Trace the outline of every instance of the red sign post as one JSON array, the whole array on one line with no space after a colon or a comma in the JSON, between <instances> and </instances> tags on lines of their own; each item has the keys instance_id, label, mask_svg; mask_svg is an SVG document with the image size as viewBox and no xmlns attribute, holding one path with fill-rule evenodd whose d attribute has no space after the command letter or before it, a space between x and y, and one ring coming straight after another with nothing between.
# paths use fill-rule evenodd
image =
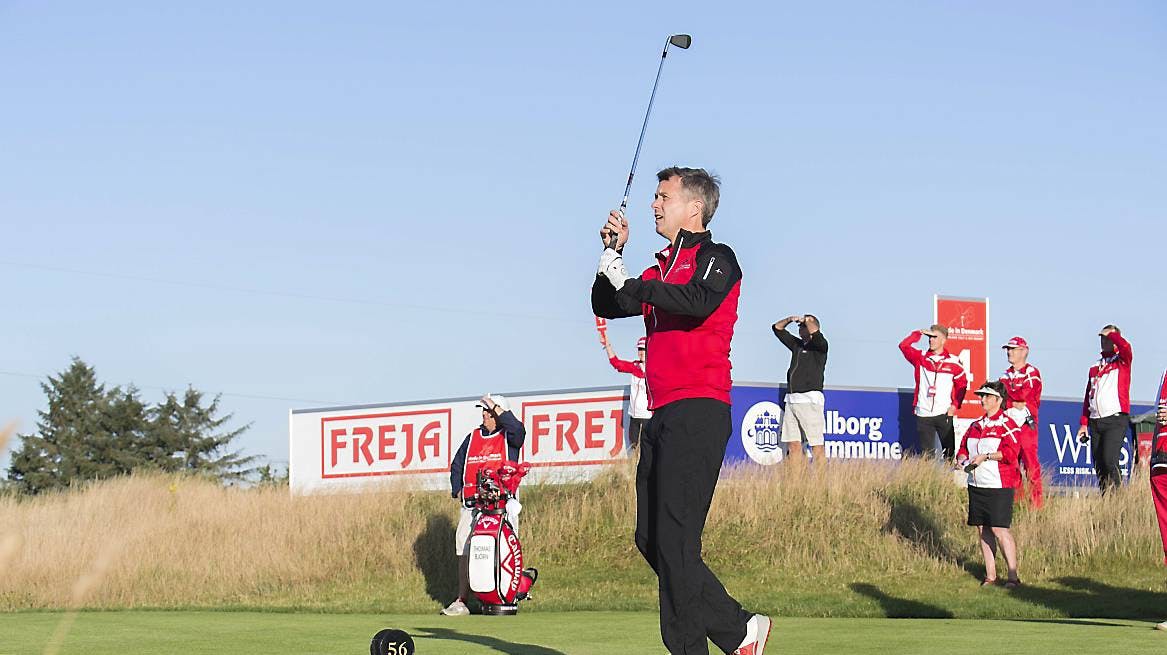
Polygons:
<instances>
[{"instance_id":1,"label":"red sign post","mask_svg":"<svg viewBox=\"0 0 1167 655\"><path fill-rule=\"evenodd\" d=\"M979 418L982 412L979 400L973 391L989 378L989 331L988 327L989 305L987 298L964 298L935 295L934 300L934 322L947 327L949 331L946 349L960 358L970 378L964 404L956 416L963 418Z\"/></svg>"}]
</instances>

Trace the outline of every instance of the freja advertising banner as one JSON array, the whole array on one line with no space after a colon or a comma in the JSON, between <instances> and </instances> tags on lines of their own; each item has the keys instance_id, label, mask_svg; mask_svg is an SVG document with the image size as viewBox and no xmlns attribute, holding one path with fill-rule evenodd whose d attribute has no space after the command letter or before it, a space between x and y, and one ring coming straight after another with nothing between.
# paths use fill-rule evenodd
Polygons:
<instances>
[{"instance_id":1,"label":"freja advertising banner","mask_svg":"<svg viewBox=\"0 0 1167 655\"><path fill-rule=\"evenodd\" d=\"M945 348L961 360L970 378L963 405L956 415L961 418L972 419L980 417L983 412L978 398L973 391L989 377L989 307L987 298L965 298L935 295L934 300L934 322L947 327L949 331Z\"/></svg>"},{"instance_id":2,"label":"freja advertising banner","mask_svg":"<svg viewBox=\"0 0 1167 655\"><path fill-rule=\"evenodd\" d=\"M292 493L353 490L391 486L404 489L449 489L450 464L467 435L483 421L477 398L458 398L414 403L292 410L289 421L289 474ZM628 397L628 387L606 387L566 391L505 394L513 412L525 425L527 432L520 459L532 464L531 481L563 482L585 480L597 474L603 466L627 457L624 416Z\"/></svg>"},{"instance_id":3,"label":"freja advertising banner","mask_svg":"<svg viewBox=\"0 0 1167 655\"><path fill-rule=\"evenodd\" d=\"M448 490L450 463L466 436L482 422L475 397L413 403L296 410L290 412L290 483L293 494L389 488ZM532 464L531 482L555 483L582 481L594 477L608 465L630 457L625 437L628 387L603 387L586 389L507 394L512 410L528 431L520 459ZM865 459L895 461L919 451L910 389L828 387L825 391L825 452L829 459ZM777 464L783 460L785 451L780 437L783 418L784 384L738 383L731 389L733 432L727 446L725 464ZM1044 474L1056 485L1096 485L1089 444L1079 444L1076 437L1081 409L1081 399L1044 398L1038 428L1039 452ZM1128 442L1121 453L1124 475L1129 474L1133 450ZM1151 410L1150 403L1131 403L1135 414ZM958 421L958 440L970 421Z\"/></svg>"}]
</instances>

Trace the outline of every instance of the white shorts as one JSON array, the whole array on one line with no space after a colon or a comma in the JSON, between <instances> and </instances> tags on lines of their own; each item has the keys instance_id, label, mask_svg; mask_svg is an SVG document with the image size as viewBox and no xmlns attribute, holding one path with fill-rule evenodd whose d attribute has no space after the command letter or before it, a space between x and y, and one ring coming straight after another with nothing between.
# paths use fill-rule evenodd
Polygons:
<instances>
[{"instance_id":1,"label":"white shorts","mask_svg":"<svg viewBox=\"0 0 1167 655\"><path fill-rule=\"evenodd\" d=\"M813 447L824 445L824 437L825 423L824 406L816 403L792 403L786 402L781 427L781 441L785 443L793 443L805 440L808 445Z\"/></svg>"},{"instance_id":2,"label":"white shorts","mask_svg":"<svg viewBox=\"0 0 1167 655\"><path fill-rule=\"evenodd\" d=\"M455 552L457 556L461 557L469 540L477 512L464 506L460 508L459 521L456 529L455 540ZM517 534L518 531L518 519L522 509L521 503L517 499L513 498L507 501L506 508L507 518Z\"/></svg>"}]
</instances>

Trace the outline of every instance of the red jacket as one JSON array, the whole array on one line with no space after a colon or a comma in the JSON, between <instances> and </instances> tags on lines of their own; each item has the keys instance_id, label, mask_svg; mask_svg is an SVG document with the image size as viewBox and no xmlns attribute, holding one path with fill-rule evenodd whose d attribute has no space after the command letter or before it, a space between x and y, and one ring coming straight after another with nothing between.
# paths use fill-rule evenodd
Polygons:
<instances>
[{"instance_id":1,"label":"red jacket","mask_svg":"<svg viewBox=\"0 0 1167 655\"><path fill-rule=\"evenodd\" d=\"M938 354L926 353L912 346L923 334L917 329L900 342L899 347L906 360L914 366L915 389L913 399L914 413L918 416L927 417L943 415L951 408L961 409L969 382L969 378L959 358L945 350Z\"/></svg>"},{"instance_id":2,"label":"red jacket","mask_svg":"<svg viewBox=\"0 0 1167 655\"><path fill-rule=\"evenodd\" d=\"M1036 367L1028 363L1019 371L1011 365L999 379L1008 391L1008 406L1012 408L1012 403L1022 401L1026 403L1026 408L1030 416L1037 422L1043 385L1040 372Z\"/></svg>"},{"instance_id":3,"label":"red jacket","mask_svg":"<svg viewBox=\"0 0 1167 655\"><path fill-rule=\"evenodd\" d=\"M957 454L958 461L972 458L979 454L1002 453L1003 460L987 460L969 473L968 485L982 488L1017 488L1021 480L1018 462L1020 451L1020 428L1015 421L1001 410L992 416L984 416L971 424L962 439Z\"/></svg>"},{"instance_id":4,"label":"red jacket","mask_svg":"<svg viewBox=\"0 0 1167 655\"><path fill-rule=\"evenodd\" d=\"M730 345L736 320L742 274L733 251L726 245L713 242L709 232L692 233L681 229L674 243L656 254L657 264L644 271L640 278L629 279L618 292L602 274L596 277L592 290L592 307L596 316L609 319L643 315L646 327L646 373L650 409L654 410L679 399L710 398L729 403L731 383Z\"/></svg>"},{"instance_id":5,"label":"red jacket","mask_svg":"<svg viewBox=\"0 0 1167 655\"><path fill-rule=\"evenodd\" d=\"M1152 447L1157 450L1167 450L1167 425L1157 423L1156 430ZM1155 410L1157 411L1159 407L1167 404L1167 374L1166 372L1161 380Z\"/></svg>"},{"instance_id":6,"label":"red jacket","mask_svg":"<svg viewBox=\"0 0 1167 655\"><path fill-rule=\"evenodd\" d=\"M1122 413L1130 414L1129 394L1133 351L1131 345L1116 329L1108 335L1114 346L1114 352L1108 355L1103 353L1097 363L1090 368L1080 421L1081 425L1086 425L1089 419L1107 417Z\"/></svg>"}]
</instances>

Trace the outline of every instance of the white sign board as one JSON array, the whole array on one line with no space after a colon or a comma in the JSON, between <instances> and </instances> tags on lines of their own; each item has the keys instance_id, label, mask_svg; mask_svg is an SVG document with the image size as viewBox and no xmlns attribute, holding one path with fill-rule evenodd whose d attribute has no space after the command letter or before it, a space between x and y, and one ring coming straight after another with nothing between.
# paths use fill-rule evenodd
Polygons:
<instances>
[{"instance_id":1,"label":"white sign board","mask_svg":"<svg viewBox=\"0 0 1167 655\"><path fill-rule=\"evenodd\" d=\"M294 494L388 488L448 490L451 462L467 435L481 423L481 410L475 406L476 397L413 403L296 410L289 414L289 470L291 490ZM582 481L594 477L604 466L626 458L625 417L628 398L628 387L606 387L566 391L506 394L513 412L526 427L526 437L519 459L533 465L528 481L556 483Z\"/></svg>"}]
</instances>

